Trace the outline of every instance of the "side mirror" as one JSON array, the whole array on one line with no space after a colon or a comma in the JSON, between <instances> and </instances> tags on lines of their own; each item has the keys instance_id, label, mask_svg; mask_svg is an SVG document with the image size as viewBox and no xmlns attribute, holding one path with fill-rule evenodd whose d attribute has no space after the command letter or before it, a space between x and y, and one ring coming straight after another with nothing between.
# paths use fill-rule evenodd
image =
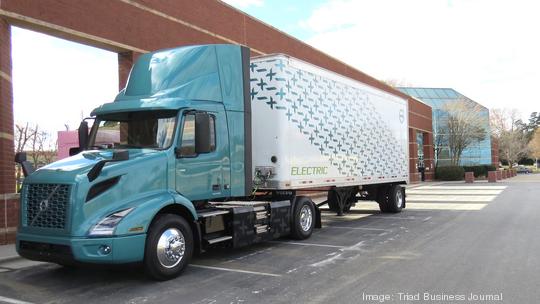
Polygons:
<instances>
[{"instance_id":1,"label":"side mirror","mask_svg":"<svg viewBox=\"0 0 540 304\"><path fill-rule=\"evenodd\" d=\"M17 152L15 155L15 162L21 164L23 162L27 161L27 156L26 152Z\"/></svg>"},{"instance_id":2,"label":"side mirror","mask_svg":"<svg viewBox=\"0 0 540 304\"><path fill-rule=\"evenodd\" d=\"M25 177L33 173L35 170L31 162L27 161L27 157L26 152L17 152L15 155L15 162L20 164L23 171L23 173Z\"/></svg>"},{"instance_id":3,"label":"side mirror","mask_svg":"<svg viewBox=\"0 0 540 304\"><path fill-rule=\"evenodd\" d=\"M211 119L209 113L195 113L195 151L197 154L204 153L208 153L212 151L212 145L210 136L211 132Z\"/></svg>"},{"instance_id":4,"label":"side mirror","mask_svg":"<svg viewBox=\"0 0 540 304\"><path fill-rule=\"evenodd\" d=\"M88 138L88 124L87 122L83 120L80 124L80 125L78 129L79 149L79 153L81 151L87 150Z\"/></svg>"},{"instance_id":5,"label":"side mirror","mask_svg":"<svg viewBox=\"0 0 540 304\"><path fill-rule=\"evenodd\" d=\"M80 151L81 153L81 151L80 147L73 147L69 149L69 156L72 156L78 154Z\"/></svg>"}]
</instances>

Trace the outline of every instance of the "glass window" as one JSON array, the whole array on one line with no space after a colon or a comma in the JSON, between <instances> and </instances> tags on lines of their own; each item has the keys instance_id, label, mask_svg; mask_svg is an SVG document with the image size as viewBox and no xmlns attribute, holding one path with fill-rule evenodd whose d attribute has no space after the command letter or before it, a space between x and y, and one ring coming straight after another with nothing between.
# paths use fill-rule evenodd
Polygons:
<instances>
[{"instance_id":1,"label":"glass window","mask_svg":"<svg viewBox=\"0 0 540 304\"><path fill-rule=\"evenodd\" d=\"M184 121L182 131L180 155L186 157L191 157L196 156L195 143L195 128L196 130L195 121L195 114L188 114L184 116ZM215 151L216 147L215 124L215 117L210 115L210 129L211 151Z\"/></svg>"},{"instance_id":2,"label":"glass window","mask_svg":"<svg viewBox=\"0 0 540 304\"><path fill-rule=\"evenodd\" d=\"M215 120L214 116L210 116L210 137L211 143L210 148L211 146L211 151L215 151L216 147L215 127Z\"/></svg>"},{"instance_id":3,"label":"glass window","mask_svg":"<svg viewBox=\"0 0 540 304\"><path fill-rule=\"evenodd\" d=\"M428 88L425 89L425 90L428 97L431 98L439 98L438 94L436 93L434 89Z\"/></svg>"},{"instance_id":4,"label":"glass window","mask_svg":"<svg viewBox=\"0 0 540 304\"><path fill-rule=\"evenodd\" d=\"M454 90L452 89L445 89L445 93L451 98L458 98L458 96Z\"/></svg>"},{"instance_id":5,"label":"glass window","mask_svg":"<svg viewBox=\"0 0 540 304\"><path fill-rule=\"evenodd\" d=\"M180 156L196 156L195 149L195 114L189 114L184 116L184 121L182 130L181 147Z\"/></svg>"},{"instance_id":6,"label":"glass window","mask_svg":"<svg viewBox=\"0 0 540 304\"><path fill-rule=\"evenodd\" d=\"M434 89L434 91L437 96L437 97L445 99L449 97L445 94L443 89Z\"/></svg>"},{"instance_id":7,"label":"glass window","mask_svg":"<svg viewBox=\"0 0 540 304\"><path fill-rule=\"evenodd\" d=\"M176 122L177 111L139 111L137 112L129 112L110 114L97 117L95 122L92 127L89 144L89 148L106 149L139 148L164 149L169 147L172 143Z\"/></svg>"},{"instance_id":8,"label":"glass window","mask_svg":"<svg viewBox=\"0 0 540 304\"><path fill-rule=\"evenodd\" d=\"M424 88L417 88L415 89L420 99L428 98L431 96L428 96Z\"/></svg>"}]
</instances>

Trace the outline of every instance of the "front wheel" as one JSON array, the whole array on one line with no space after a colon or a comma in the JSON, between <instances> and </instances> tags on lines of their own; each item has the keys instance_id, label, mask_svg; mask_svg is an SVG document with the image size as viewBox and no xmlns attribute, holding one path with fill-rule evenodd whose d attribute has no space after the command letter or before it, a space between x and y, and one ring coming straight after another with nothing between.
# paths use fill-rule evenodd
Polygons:
<instances>
[{"instance_id":1,"label":"front wheel","mask_svg":"<svg viewBox=\"0 0 540 304\"><path fill-rule=\"evenodd\" d=\"M159 280L167 280L178 276L185 269L192 257L194 245L192 231L190 226L183 217L172 214L164 214L158 216L151 226L148 232L145 251L144 266L148 275L154 279Z\"/></svg>"},{"instance_id":2,"label":"front wheel","mask_svg":"<svg viewBox=\"0 0 540 304\"><path fill-rule=\"evenodd\" d=\"M298 197L296 202L292 220L291 236L295 239L301 240L306 239L310 237L313 231L315 224L316 211L313 202L309 198L305 197Z\"/></svg>"}]
</instances>

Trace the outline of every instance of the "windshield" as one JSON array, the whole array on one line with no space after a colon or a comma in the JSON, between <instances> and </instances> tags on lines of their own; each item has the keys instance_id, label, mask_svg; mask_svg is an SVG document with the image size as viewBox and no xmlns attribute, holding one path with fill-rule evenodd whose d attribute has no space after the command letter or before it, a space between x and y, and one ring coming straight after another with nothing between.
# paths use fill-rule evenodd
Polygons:
<instances>
[{"instance_id":1,"label":"windshield","mask_svg":"<svg viewBox=\"0 0 540 304\"><path fill-rule=\"evenodd\" d=\"M98 116L93 124L89 142L89 148L100 149L137 148L167 149L172 144L177 117L177 111L140 111L138 112L131 112L117 113Z\"/></svg>"}]
</instances>

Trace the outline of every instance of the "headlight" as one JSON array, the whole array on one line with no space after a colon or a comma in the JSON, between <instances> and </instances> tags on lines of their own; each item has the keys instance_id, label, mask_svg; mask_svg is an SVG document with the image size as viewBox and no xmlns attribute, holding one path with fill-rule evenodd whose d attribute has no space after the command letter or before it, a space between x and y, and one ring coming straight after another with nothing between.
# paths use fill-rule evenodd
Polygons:
<instances>
[{"instance_id":1,"label":"headlight","mask_svg":"<svg viewBox=\"0 0 540 304\"><path fill-rule=\"evenodd\" d=\"M108 216L103 219L90 229L89 236L112 236L117 225L125 216L131 212L135 208L129 208L114 213Z\"/></svg>"}]
</instances>

